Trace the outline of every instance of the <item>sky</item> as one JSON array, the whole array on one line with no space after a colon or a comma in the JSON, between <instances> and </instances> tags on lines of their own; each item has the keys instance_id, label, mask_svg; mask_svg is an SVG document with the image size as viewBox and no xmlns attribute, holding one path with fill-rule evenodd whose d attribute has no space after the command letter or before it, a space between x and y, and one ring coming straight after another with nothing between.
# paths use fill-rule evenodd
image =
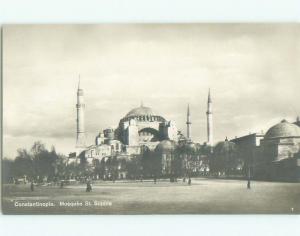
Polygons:
<instances>
[{"instance_id":1,"label":"sky","mask_svg":"<svg viewBox=\"0 0 300 236\"><path fill-rule=\"evenodd\" d=\"M116 128L121 118L132 109L143 104L168 120L174 120L179 130L186 134L186 105L190 104L193 140L202 143L206 141L206 111L208 90L210 87L213 105L214 142L223 141L227 135L229 139L257 132L265 132L272 126L284 119L293 122L300 113L300 25L294 24L104 24L100 25L7 25L3 29L3 149L4 157L15 158L18 148L30 148L35 141L41 141L49 148L54 145L57 151L66 155L75 150L76 132L76 92L79 74L86 104L85 123L88 144L93 144L96 135L103 129L109 127Z\"/></svg>"}]
</instances>

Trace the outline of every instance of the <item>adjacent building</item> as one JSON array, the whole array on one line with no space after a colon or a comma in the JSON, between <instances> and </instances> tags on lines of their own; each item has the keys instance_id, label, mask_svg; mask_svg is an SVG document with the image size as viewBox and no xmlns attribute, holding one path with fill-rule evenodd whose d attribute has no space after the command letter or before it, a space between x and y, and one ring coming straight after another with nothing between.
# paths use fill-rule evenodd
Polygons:
<instances>
[{"instance_id":1,"label":"adjacent building","mask_svg":"<svg viewBox=\"0 0 300 236\"><path fill-rule=\"evenodd\" d=\"M283 119L281 122L275 125L268 130L264 137L261 141L261 156L257 158L255 162L257 169L256 174L258 177L262 177L273 180L285 180L287 181L300 180L300 164L299 160L300 144L300 127L295 124L289 122Z\"/></svg>"},{"instance_id":2,"label":"adjacent building","mask_svg":"<svg viewBox=\"0 0 300 236\"><path fill-rule=\"evenodd\" d=\"M261 156L261 149L260 147L261 141L264 137L264 133L262 132L260 133L251 133L247 135L235 138L231 140L230 141L234 143L236 145L237 149L237 154L240 160L242 170L244 175L246 174L249 168L249 167L253 166L253 163L256 158L256 157Z\"/></svg>"},{"instance_id":3,"label":"adjacent building","mask_svg":"<svg viewBox=\"0 0 300 236\"><path fill-rule=\"evenodd\" d=\"M293 123L288 122L287 120L283 120L279 123L271 127L265 134L261 133L256 133L233 139L231 141L237 145L238 151L238 155L244 162L243 168L247 171L250 168L253 178L259 179L285 181L300 181L300 163L299 159L300 149L300 127L296 124L299 124L299 118L297 121Z\"/></svg>"}]
</instances>

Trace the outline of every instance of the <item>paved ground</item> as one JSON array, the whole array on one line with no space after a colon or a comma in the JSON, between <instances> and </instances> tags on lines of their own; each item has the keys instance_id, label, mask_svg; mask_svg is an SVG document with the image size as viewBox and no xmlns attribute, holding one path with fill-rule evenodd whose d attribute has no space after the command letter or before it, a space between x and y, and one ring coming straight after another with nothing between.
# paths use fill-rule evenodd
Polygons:
<instances>
[{"instance_id":1,"label":"paved ground","mask_svg":"<svg viewBox=\"0 0 300 236\"><path fill-rule=\"evenodd\" d=\"M36 187L34 192L30 192L30 185L5 185L3 188L3 204L2 208L5 214L254 214L300 214L300 183L280 183L252 181L250 191L246 187L246 181L232 180L193 179L191 187L181 181L176 183L162 182L155 184L152 182L99 182L93 184L93 191L89 193L85 193L85 185L79 185L67 186L62 189L56 186L40 186ZM31 207L27 204L36 204L51 204L49 205Z\"/></svg>"}]
</instances>

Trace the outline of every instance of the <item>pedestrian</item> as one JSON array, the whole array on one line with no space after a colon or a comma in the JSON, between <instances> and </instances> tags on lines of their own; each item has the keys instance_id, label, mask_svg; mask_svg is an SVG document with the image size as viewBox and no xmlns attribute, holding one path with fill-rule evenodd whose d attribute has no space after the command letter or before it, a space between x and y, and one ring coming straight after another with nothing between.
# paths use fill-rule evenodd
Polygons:
<instances>
[{"instance_id":1,"label":"pedestrian","mask_svg":"<svg viewBox=\"0 0 300 236\"><path fill-rule=\"evenodd\" d=\"M247 189L250 189L251 188L250 183L250 179L248 179L247 184Z\"/></svg>"},{"instance_id":2,"label":"pedestrian","mask_svg":"<svg viewBox=\"0 0 300 236\"><path fill-rule=\"evenodd\" d=\"M34 190L34 184L32 180L31 183L30 188L33 193Z\"/></svg>"},{"instance_id":3,"label":"pedestrian","mask_svg":"<svg viewBox=\"0 0 300 236\"><path fill-rule=\"evenodd\" d=\"M189 178L188 183L188 185L191 185L191 178Z\"/></svg>"},{"instance_id":4,"label":"pedestrian","mask_svg":"<svg viewBox=\"0 0 300 236\"><path fill-rule=\"evenodd\" d=\"M250 184L251 176L251 170L249 165L248 172L248 176L247 185L247 189L250 189L251 188Z\"/></svg>"},{"instance_id":5,"label":"pedestrian","mask_svg":"<svg viewBox=\"0 0 300 236\"><path fill-rule=\"evenodd\" d=\"M90 181L87 182L86 192L91 192L92 190L92 186Z\"/></svg>"}]
</instances>

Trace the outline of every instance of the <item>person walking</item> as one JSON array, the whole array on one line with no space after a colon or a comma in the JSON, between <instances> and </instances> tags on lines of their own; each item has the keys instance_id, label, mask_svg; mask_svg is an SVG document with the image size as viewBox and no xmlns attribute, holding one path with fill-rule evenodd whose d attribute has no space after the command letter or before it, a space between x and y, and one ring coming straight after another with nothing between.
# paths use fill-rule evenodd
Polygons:
<instances>
[{"instance_id":1,"label":"person walking","mask_svg":"<svg viewBox=\"0 0 300 236\"><path fill-rule=\"evenodd\" d=\"M249 166L248 168L248 174L247 178L248 176L247 181L247 189L251 189L251 182L250 184L251 176L251 171Z\"/></svg>"},{"instance_id":2,"label":"person walking","mask_svg":"<svg viewBox=\"0 0 300 236\"><path fill-rule=\"evenodd\" d=\"M33 193L34 190L34 184L32 180L31 183L30 188Z\"/></svg>"},{"instance_id":3,"label":"person walking","mask_svg":"<svg viewBox=\"0 0 300 236\"><path fill-rule=\"evenodd\" d=\"M188 183L188 185L191 185L191 178L189 178Z\"/></svg>"},{"instance_id":4,"label":"person walking","mask_svg":"<svg viewBox=\"0 0 300 236\"><path fill-rule=\"evenodd\" d=\"M87 182L86 192L91 192L92 190L92 186L90 181Z\"/></svg>"},{"instance_id":5,"label":"person walking","mask_svg":"<svg viewBox=\"0 0 300 236\"><path fill-rule=\"evenodd\" d=\"M248 179L247 184L247 189L250 189L251 188L250 183L250 179Z\"/></svg>"}]
</instances>

